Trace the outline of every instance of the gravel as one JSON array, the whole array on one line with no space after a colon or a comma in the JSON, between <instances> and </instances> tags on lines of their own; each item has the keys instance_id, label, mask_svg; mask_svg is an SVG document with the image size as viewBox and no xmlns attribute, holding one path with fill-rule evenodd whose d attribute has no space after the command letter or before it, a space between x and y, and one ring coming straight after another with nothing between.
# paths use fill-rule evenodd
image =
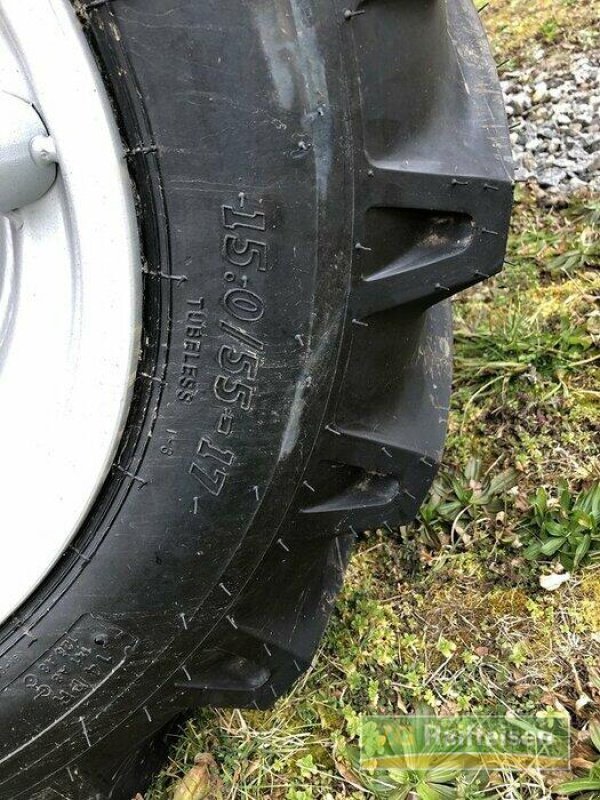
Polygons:
<instances>
[{"instance_id":1,"label":"gravel","mask_svg":"<svg viewBox=\"0 0 600 800\"><path fill-rule=\"evenodd\" d=\"M541 58L537 66L503 74L502 87L511 129L511 138L516 168L516 179L520 181L535 180L545 190L567 193L585 187L600 192L600 51L574 56L569 68L551 69Z\"/></svg>"}]
</instances>

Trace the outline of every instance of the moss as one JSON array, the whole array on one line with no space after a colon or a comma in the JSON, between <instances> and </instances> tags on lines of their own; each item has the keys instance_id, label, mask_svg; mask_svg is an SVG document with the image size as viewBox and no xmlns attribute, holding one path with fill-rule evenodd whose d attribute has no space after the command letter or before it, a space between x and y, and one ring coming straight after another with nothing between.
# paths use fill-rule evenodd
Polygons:
<instances>
[{"instance_id":1,"label":"moss","mask_svg":"<svg viewBox=\"0 0 600 800\"><path fill-rule=\"evenodd\" d=\"M600 635L600 581L597 570L591 570L583 575L580 588L582 597L578 607L579 615L586 630L593 634Z\"/></svg>"}]
</instances>

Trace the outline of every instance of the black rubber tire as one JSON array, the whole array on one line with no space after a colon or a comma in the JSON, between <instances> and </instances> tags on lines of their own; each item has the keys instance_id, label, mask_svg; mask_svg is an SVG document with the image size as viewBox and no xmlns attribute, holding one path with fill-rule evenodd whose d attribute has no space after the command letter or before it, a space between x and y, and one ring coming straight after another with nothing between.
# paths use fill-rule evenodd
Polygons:
<instances>
[{"instance_id":1,"label":"black rubber tire","mask_svg":"<svg viewBox=\"0 0 600 800\"><path fill-rule=\"evenodd\" d=\"M161 755L159 732L183 710L208 704L263 707L275 701L310 663L340 585L355 531L377 525L392 527L413 518L441 461L451 377L450 305L439 301L501 269L513 191L508 140L499 87L478 17L469 0L362 0L348 9L347 0L90 0L74 4L112 95L137 193L144 255L144 342L130 421L113 472L79 536L41 587L2 629L0 639L0 796L4 799L127 800L142 788Z\"/></svg>"}]
</instances>

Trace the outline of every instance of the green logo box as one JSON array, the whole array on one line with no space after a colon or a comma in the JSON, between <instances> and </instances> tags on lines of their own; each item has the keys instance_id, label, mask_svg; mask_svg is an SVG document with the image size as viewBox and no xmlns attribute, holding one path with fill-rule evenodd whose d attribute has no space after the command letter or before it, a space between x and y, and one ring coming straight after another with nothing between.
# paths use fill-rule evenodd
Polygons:
<instances>
[{"instance_id":1,"label":"green logo box","mask_svg":"<svg viewBox=\"0 0 600 800\"><path fill-rule=\"evenodd\" d=\"M491 716L457 716L439 717L425 714L403 717L381 716L363 716L360 740L360 766L365 769L397 769L426 770L442 767L461 770L486 770L502 768L515 769L568 769L570 760L570 734L569 719L563 715L549 715L541 717Z\"/></svg>"}]
</instances>

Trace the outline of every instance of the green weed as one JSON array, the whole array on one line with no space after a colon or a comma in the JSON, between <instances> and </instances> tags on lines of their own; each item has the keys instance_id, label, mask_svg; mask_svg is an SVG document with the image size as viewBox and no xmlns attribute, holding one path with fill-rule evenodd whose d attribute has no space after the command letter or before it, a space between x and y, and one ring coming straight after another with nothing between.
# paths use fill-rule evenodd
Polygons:
<instances>
[{"instance_id":1,"label":"green weed","mask_svg":"<svg viewBox=\"0 0 600 800\"><path fill-rule=\"evenodd\" d=\"M468 461L464 470L452 472L445 469L435 481L429 497L420 510L419 520L428 541L439 545L440 541L439 534L441 530L449 534L453 540L455 534L466 544L470 544L473 538L473 531L478 524L488 522L497 514L505 509L508 491L516 486L518 475L514 469L509 469L493 475L484 473L481 459L472 457Z\"/></svg>"},{"instance_id":2,"label":"green weed","mask_svg":"<svg viewBox=\"0 0 600 800\"><path fill-rule=\"evenodd\" d=\"M559 37L561 33L561 28L556 19L550 18L541 23L538 33L539 37L543 41L550 44L554 43Z\"/></svg>"},{"instance_id":3,"label":"green weed","mask_svg":"<svg viewBox=\"0 0 600 800\"><path fill-rule=\"evenodd\" d=\"M546 560L557 558L565 569L574 570L588 562L592 562L600 558L600 484L596 484L590 488L574 495L565 480L561 485L556 496L551 495L542 487L538 488L531 502L531 518L526 522L527 532L523 537L530 542L524 552L525 557L531 560Z\"/></svg>"}]
</instances>

